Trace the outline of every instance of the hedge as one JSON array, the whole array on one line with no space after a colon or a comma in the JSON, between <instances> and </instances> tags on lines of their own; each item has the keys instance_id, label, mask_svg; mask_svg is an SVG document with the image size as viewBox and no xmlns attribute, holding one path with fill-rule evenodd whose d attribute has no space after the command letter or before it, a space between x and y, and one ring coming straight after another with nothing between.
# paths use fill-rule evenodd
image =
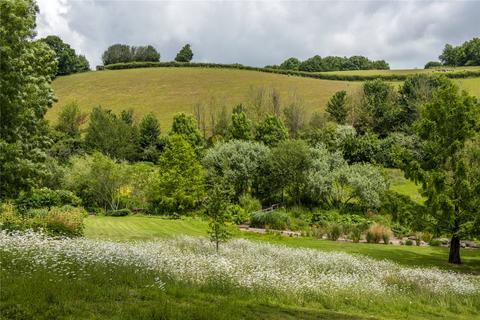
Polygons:
<instances>
[{"instance_id":1,"label":"hedge","mask_svg":"<svg viewBox=\"0 0 480 320\"><path fill-rule=\"evenodd\" d=\"M185 63L173 61L169 62L138 62L120 63L103 66L96 66L97 71L104 70L114 70L140 68L161 67L190 67L211 68L234 69L247 70L278 74L311 78L328 80L351 81L362 81L378 79L389 81L402 81L413 74L406 74L374 75L347 75L337 74L315 73L300 71L265 68L257 67L245 66L241 64L228 64L206 63ZM444 75L449 78L461 78L480 77L480 71L462 71L464 72L446 73Z\"/></svg>"}]
</instances>

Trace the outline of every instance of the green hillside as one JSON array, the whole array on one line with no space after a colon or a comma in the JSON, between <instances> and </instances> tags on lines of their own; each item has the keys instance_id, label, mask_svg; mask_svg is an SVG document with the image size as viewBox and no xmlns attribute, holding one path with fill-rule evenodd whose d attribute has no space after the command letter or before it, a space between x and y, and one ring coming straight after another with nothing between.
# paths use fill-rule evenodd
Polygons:
<instances>
[{"instance_id":1,"label":"green hillside","mask_svg":"<svg viewBox=\"0 0 480 320\"><path fill-rule=\"evenodd\" d=\"M138 117L152 111L159 119L163 129L168 128L174 114L180 111L192 112L194 104L199 103L209 104L215 98L217 107L223 104L230 108L239 103L248 101L251 90L262 87L278 89L284 103L288 101L292 94L296 92L303 98L307 114L322 110L332 94L339 90L353 91L360 86L361 82L324 80L245 70L212 68L187 68L145 68L121 70L109 70L76 74L57 78L53 84L58 101L47 114L47 119L55 122L60 106L73 101L77 101L83 110L88 111L95 106L101 106L118 112L124 109L133 108ZM480 97L480 78L454 79L462 88ZM402 72L408 72L412 73L425 71L413 69L414 70L384 70L344 71L348 73L368 73L368 75Z\"/></svg>"},{"instance_id":2,"label":"green hillside","mask_svg":"<svg viewBox=\"0 0 480 320\"><path fill-rule=\"evenodd\" d=\"M97 105L117 111L129 108L134 108L137 116L153 111L159 119L163 128L168 127L174 114L180 111L191 112L194 104L200 102L207 103L214 97L219 104L224 103L230 108L239 103L247 101L251 89L262 87L274 88L278 90L283 100L287 100L292 93L296 92L303 97L308 114L323 109L330 96L336 91L341 90L353 91L361 83L312 79L251 71L228 69L181 68L141 68L143 69L111 70L78 74L57 78L52 85L59 100L46 116L50 120L55 120L59 107L71 101L76 100L83 110L88 110Z\"/></svg>"}]
</instances>

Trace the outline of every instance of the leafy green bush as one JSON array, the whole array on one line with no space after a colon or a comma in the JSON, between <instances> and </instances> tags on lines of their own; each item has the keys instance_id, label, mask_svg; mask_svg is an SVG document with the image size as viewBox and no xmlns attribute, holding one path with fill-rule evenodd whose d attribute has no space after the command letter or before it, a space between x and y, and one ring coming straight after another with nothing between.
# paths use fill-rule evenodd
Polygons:
<instances>
[{"instance_id":1,"label":"leafy green bush","mask_svg":"<svg viewBox=\"0 0 480 320\"><path fill-rule=\"evenodd\" d=\"M410 234L412 230L406 227L405 227L398 223L394 223L392 227L392 231L396 237L401 238L406 236Z\"/></svg>"},{"instance_id":2,"label":"leafy green bush","mask_svg":"<svg viewBox=\"0 0 480 320\"><path fill-rule=\"evenodd\" d=\"M245 210L247 214L261 210L262 207L260 201L256 198L248 194L243 194L239 199L239 205Z\"/></svg>"},{"instance_id":3,"label":"leafy green bush","mask_svg":"<svg viewBox=\"0 0 480 320\"><path fill-rule=\"evenodd\" d=\"M290 220L289 216L285 212L277 210L278 211L262 212L256 212L252 213L251 218L251 226L254 227L267 228L271 229L284 230L289 226Z\"/></svg>"},{"instance_id":4,"label":"leafy green bush","mask_svg":"<svg viewBox=\"0 0 480 320\"><path fill-rule=\"evenodd\" d=\"M367 243L374 243L375 239L375 235L370 231L367 231L366 235L366 239Z\"/></svg>"},{"instance_id":5,"label":"leafy green bush","mask_svg":"<svg viewBox=\"0 0 480 320\"><path fill-rule=\"evenodd\" d=\"M126 208L121 209L113 210L106 211L105 215L108 216L118 217L130 215L132 213L130 209Z\"/></svg>"},{"instance_id":6,"label":"leafy green bush","mask_svg":"<svg viewBox=\"0 0 480 320\"><path fill-rule=\"evenodd\" d=\"M46 188L42 188L40 189L34 189L28 193L22 193L16 201L17 206L20 211L25 211L29 209L36 208L51 208L51 207L67 205L77 206L81 205L81 199L74 194L73 192L65 190L53 190Z\"/></svg>"},{"instance_id":7,"label":"leafy green bush","mask_svg":"<svg viewBox=\"0 0 480 320\"><path fill-rule=\"evenodd\" d=\"M227 207L227 214L230 218L233 223L237 224L241 224L249 220L249 215L246 210L243 209L240 205L232 204Z\"/></svg>"},{"instance_id":8,"label":"leafy green bush","mask_svg":"<svg viewBox=\"0 0 480 320\"><path fill-rule=\"evenodd\" d=\"M405 245L410 246L414 245L413 244L413 241L409 239L408 238L405 242Z\"/></svg>"},{"instance_id":9,"label":"leafy green bush","mask_svg":"<svg viewBox=\"0 0 480 320\"><path fill-rule=\"evenodd\" d=\"M436 247L441 245L443 243L440 240L436 239L432 239L429 241L429 245L431 246L435 246Z\"/></svg>"}]
</instances>

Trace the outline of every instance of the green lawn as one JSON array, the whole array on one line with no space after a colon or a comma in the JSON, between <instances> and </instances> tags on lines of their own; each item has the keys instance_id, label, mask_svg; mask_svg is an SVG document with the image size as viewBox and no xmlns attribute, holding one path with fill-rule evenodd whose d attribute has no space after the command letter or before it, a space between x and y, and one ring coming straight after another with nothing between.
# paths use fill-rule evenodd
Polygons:
<instances>
[{"instance_id":1,"label":"green lawn","mask_svg":"<svg viewBox=\"0 0 480 320\"><path fill-rule=\"evenodd\" d=\"M289 238L272 235L262 235L236 231L235 236L257 241L266 241L272 243L295 247L303 247L329 251L340 251L355 254L362 254L377 259L388 259L407 266L435 267L463 272L480 274L480 250L462 249L462 255L464 264L457 267L446 263L449 249L437 247L398 246L375 244L357 244L324 240L318 240L310 238ZM201 236L207 236L207 223L199 219L188 218L184 219L170 220L159 217L147 216L107 217L91 217L86 219L86 237L100 239L110 239L119 241L138 240L150 240L160 237L180 235Z\"/></svg>"}]
</instances>

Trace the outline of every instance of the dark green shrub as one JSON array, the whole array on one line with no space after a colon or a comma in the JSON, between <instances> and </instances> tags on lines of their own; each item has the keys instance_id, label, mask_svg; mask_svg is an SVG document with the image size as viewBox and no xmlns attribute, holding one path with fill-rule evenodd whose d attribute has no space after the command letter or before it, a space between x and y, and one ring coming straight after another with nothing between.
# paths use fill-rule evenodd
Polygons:
<instances>
[{"instance_id":1,"label":"dark green shrub","mask_svg":"<svg viewBox=\"0 0 480 320\"><path fill-rule=\"evenodd\" d=\"M410 75L406 74L369 75L353 75L329 73L319 73L291 70L286 70L271 68L252 67L239 64L227 64L205 63L187 63L172 61L168 62L138 62L120 63L103 66L97 66L97 70L112 70L137 68L160 67L191 67L210 68L237 69L248 70L302 77L331 80L350 81L362 81L380 79L388 81L403 81ZM461 71L463 72L446 73L445 76L449 78L457 78L480 77L480 71Z\"/></svg>"},{"instance_id":2,"label":"dark green shrub","mask_svg":"<svg viewBox=\"0 0 480 320\"><path fill-rule=\"evenodd\" d=\"M266 228L273 229L282 230L286 229L289 225L289 216L285 212L276 210L278 211L260 212L256 212L252 213L251 218L251 226L254 227Z\"/></svg>"},{"instance_id":3,"label":"dark green shrub","mask_svg":"<svg viewBox=\"0 0 480 320\"><path fill-rule=\"evenodd\" d=\"M410 234L411 233L411 229L408 228L403 226L398 223L394 223L392 227L392 231L397 238L402 238Z\"/></svg>"},{"instance_id":4,"label":"dark green shrub","mask_svg":"<svg viewBox=\"0 0 480 320\"><path fill-rule=\"evenodd\" d=\"M437 239L433 239L429 241L429 245L431 246L435 246L436 247L441 245L443 243L439 240Z\"/></svg>"},{"instance_id":5,"label":"dark green shrub","mask_svg":"<svg viewBox=\"0 0 480 320\"><path fill-rule=\"evenodd\" d=\"M367 231L366 235L366 239L367 243L374 243L375 239L375 234L374 236L373 232L369 231Z\"/></svg>"},{"instance_id":6,"label":"dark green shrub","mask_svg":"<svg viewBox=\"0 0 480 320\"><path fill-rule=\"evenodd\" d=\"M122 208L124 209L110 210L105 213L106 216L110 216L117 217L126 216L132 214L131 210L127 208Z\"/></svg>"},{"instance_id":7,"label":"dark green shrub","mask_svg":"<svg viewBox=\"0 0 480 320\"><path fill-rule=\"evenodd\" d=\"M405 242L405 245L410 246L414 245L413 244L413 241L409 239L408 238Z\"/></svg>"},{"instance_id":8,"label":"dark green shrub","mask_svg":"<svg viewBox=\"0 0 480 320\"><path fill-rule=\"evenodd\" d=\"M39 208L51 208L51 207L68 205L77 206L81 205L81 199L72 192L65 190L53 190L46 188L39 189L34 189L28 193L22 193L18 199L16 200L16 204L19 210L23 212L27 211L28 209Z\"/></svg>"}]
</instances>

